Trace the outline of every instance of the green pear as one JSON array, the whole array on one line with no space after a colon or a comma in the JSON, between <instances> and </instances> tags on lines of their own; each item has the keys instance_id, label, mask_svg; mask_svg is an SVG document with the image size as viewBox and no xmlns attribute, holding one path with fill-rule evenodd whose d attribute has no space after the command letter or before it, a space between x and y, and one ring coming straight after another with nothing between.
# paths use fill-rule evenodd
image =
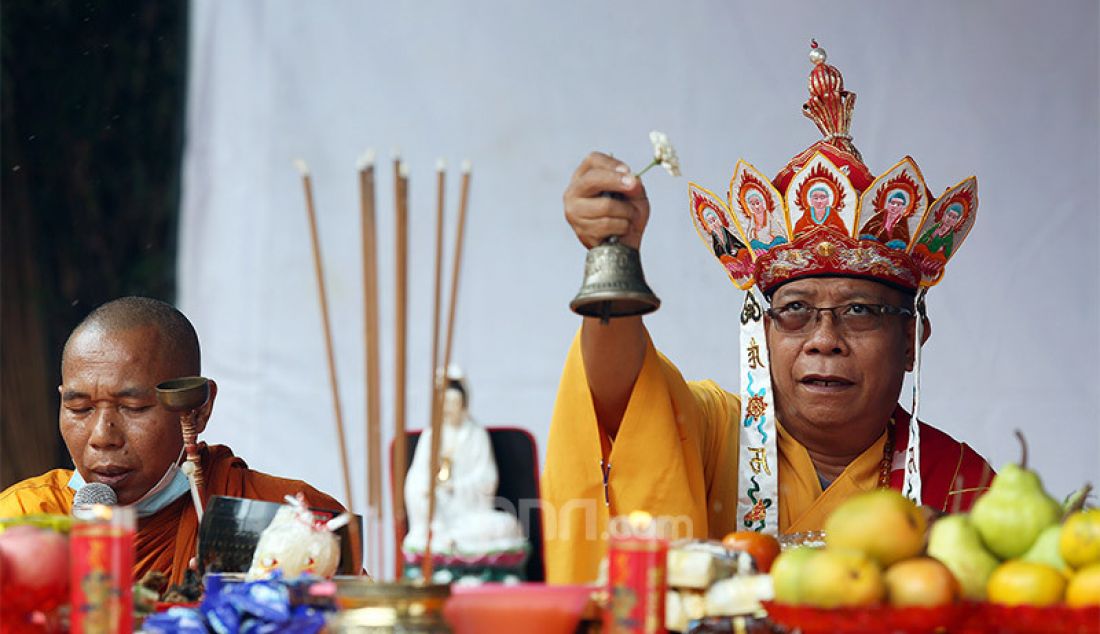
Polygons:
<instances>
[{"instance_id":1,"label":"green pear","mask_svg":"<svg viewBox=\"0 0 1100 634\"><path fill-rule=\"evenodd\" d=\"M1044 529L1030 549L1021 557L1021 560L1047 564L1067 574L1071 574L1071 570L1061 556L1060 543L1062 528L1062 524L1055 524Z\"/></svg>"},{"instance_id":2,"label":"green pear","mask_svg":"<svg viewBox=\"0 0 1100 634\"><path fill-rule=\"evenodd\" d=\"M986 550L978 533L967 515L961 514L944 516L932 524L926 553L946 565L959 582L961 587L963 596L969 600L980 601L985 599L987 580L999 564L998 560Z\"/></svg>"},{"instance_id":3,"label":"green pear","mask_svg":"<svg viewBox=\"0 0 1100 634\"><path fill-rule=\"evenodd\" d=\"M774 561L770 571L773 582L775 600L779 603L798 605L803 602L802 581L805 577L804 570L806 563L824 551L819 549L804 546L783 551Z\"/></svg>"},{"instance_id":4,"label":"green pear","mask_svg":"<svg viewBox=\"0 0 1100 634\"><path fill-rule=\"evenodd\" d=\"M989 550L1002 559L1018 558L1030 549L1044 529L1059 522L1063 512L1061 506L1046 493L1037 474L1026 468L1027 451L1022 435L1017 431L1023 450L1020 465L1008 464L994 477L989 490L977 500L971 510L971 520Z\"/></svg>"}]
</instances>

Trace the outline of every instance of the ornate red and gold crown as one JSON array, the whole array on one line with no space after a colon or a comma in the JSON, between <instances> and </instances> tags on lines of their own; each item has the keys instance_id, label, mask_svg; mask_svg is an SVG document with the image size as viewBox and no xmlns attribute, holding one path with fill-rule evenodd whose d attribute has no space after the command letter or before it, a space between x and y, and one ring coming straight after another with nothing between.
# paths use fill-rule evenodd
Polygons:
<instances>
[{"instance_id":1,"label":"ornate red and gold crown","mask_svg":"<svg viewBox=\"0 0 1100 634\"><path fill-rule=\"evenodd\" d=\"M872 175L852 141L849 131L856 94L845 90L841 72L827 63L825 51L812 41L810 58L814 66L809 76L809 99L803 106L803 114L815 122L824 137L791 160L771 181L745 160L737 162L725 201L694 182L688 185L693 220L701 239L708 244L735 284L745 290L755 284L767 295L784 282L804 277L829 275L865 277L910 290L933 286L941 280L945 265L958 249L973 225L978 205L976 178L968 177L934 200L915 162L907 156L877 178Z\"/></svg>"}]
</instances>

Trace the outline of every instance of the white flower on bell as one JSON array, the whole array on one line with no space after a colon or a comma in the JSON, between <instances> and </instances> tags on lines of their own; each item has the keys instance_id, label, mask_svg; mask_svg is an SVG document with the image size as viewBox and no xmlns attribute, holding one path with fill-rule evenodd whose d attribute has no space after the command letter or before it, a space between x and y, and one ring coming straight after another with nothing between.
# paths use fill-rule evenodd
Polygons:
<instances>
[{"instance_id":1,"label":"white flower on bell","mask_svg":"<svg viewBox=\"0 0 1100 634\"><path fill-rule=\"evenodd\" d=\"M672 176L676 177L680 176L680 170L679 159L666 134L655 130L650 132L650 140L654 148L654 158L652 162L637 174L639 177L655 165L660 165Z\"/></svg>"}]
</instances>

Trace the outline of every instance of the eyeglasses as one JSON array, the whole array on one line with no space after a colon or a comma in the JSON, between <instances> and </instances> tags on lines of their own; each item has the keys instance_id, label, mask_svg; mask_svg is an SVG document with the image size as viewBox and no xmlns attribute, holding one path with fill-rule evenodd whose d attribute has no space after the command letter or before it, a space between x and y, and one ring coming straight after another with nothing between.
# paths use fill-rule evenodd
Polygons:
<instances>
[{"instance_id":1,"label":"eyeglasses","mask_svg":"<svg viewBox=\"0 0 1100 634\"><path fill-rule=\"evenodd\" d=\"M911 316L915 314L912 309L890 305L859 303L855 302L829 307L817 307L798 300L779 307L768 308L766 311L780 331L787 333L807 333L820 318L820 312L830 312L838 328L848 332L866 332L878 330L885 322L887 317L897 315Z\"/></svg>"}]
</instances>

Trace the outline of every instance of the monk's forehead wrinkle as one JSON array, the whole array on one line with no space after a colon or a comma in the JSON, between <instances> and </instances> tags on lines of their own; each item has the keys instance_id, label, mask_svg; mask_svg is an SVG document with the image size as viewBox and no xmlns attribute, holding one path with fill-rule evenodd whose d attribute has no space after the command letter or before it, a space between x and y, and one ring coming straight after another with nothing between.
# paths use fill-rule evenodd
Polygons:
<instances>
[{"instance_id":1,"label":"monk's forehead wrinkle","mask_svg":"<svg viewBox=\"0 0 1100 634\"><path fill-rule=\"evenodd\" d=\"M125 386L116 389L97 384L89 390L85 386L63 389L61 398L63 402L82 399L142 399L151 397L155 394L151 388L143 386ZM101 388L107 387L106 391Z\"/></svg>"}]
</instances>

